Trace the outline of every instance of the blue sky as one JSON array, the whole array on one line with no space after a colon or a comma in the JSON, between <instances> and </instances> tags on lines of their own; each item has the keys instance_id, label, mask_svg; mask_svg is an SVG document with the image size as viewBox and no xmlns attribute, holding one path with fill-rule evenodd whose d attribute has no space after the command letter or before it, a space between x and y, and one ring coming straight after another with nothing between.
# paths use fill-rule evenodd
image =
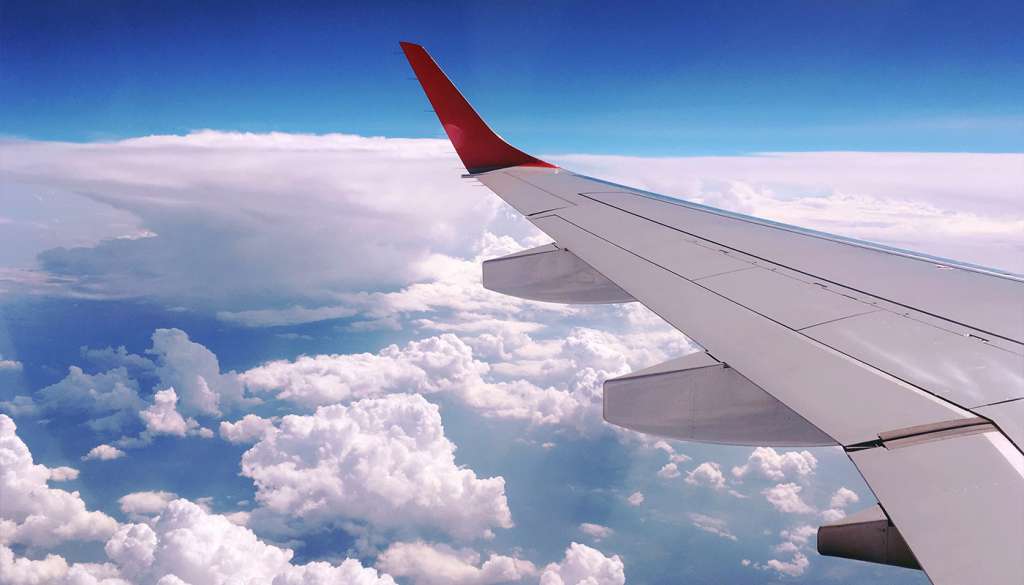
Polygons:
<instances>
[{"instance_id":1,"label":"blue sky","mask_svg":"<svg viewBox=\"0 0 1024 585\"><path fill-rule=\"evenodd\" d=\"M1024 124L1022 107L1024 42L1016 25L1024 16L1018 2L791 2L651 3L628 10L597 10L585 3L416 3L394 4L310 3L300 11L270 3L105 2L98 6L71 2L6 2L2 27L4 64L0 80L5 106L0 114L0 133L22 137L84 141L163 133L183 133L196 128L433 137L437 129L397 47L398 39L424 43L498 129L525 147L544 153L576 152L657 155L809 150L944 151L1013 152L1021 149Z\"/></svg>"},{"instance_id":2,"label":"blue sky","mask_svg":"<svg viewBox=\"0 0 1024 585\"><path fill-rule=\"evenodd\" d=\"M821 2L654 4L613 13L582 3L468 3L371 6L160 2L6 2L0 15L0 455L0 585L34 574L47 584L222 585L227 581L383 585L574 583L590 575L598 585L684 583L927 583L921 572L820 557L813 549L816 526L875 503L870 491L839 449L767 449L657 442L616 430L601 421L601 382L694 351L692 342L637 305L572 307L528 302L485 291L480 284L480 262L548 240L486 190L460 178L461 168L399 50L398 40L422 42L503 136L574 171L747 214L1024 273L1024 160L1020 9L1015 3Z\"/></svg>"}]
</instances>

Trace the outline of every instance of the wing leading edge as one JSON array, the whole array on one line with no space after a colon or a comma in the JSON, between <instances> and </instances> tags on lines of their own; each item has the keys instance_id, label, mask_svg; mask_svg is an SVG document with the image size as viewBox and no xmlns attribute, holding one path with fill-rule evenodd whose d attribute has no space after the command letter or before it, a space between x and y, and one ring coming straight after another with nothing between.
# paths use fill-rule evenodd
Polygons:
<instances>
[{"instance_id":1,"label":"wing leading edge","mask_svg":"<svg viewBox=\"0 0 1024 585\"><path fill-rule=\"evenodd\" d=\"M488 128L421 46L401 44L470 176L487 186L556 241L527 259L505 259L485 270L485 284L507 293L559 302L641 302L707 350L699 368L670 363L605 383L605 414L608 421L663 435L718 442L770 443L792 441L841 444L881 503L868 520L828 529L822 552L903 566L920 565L935 584L1024 583L1024 452L1024 280L1015 276L722 211L571 173L509 146ZM717 393L690 410L708 387ZM879 512L895 530L879 530ZM913 552L893 548L896 536ZM751 417L764 417L761 425L750 425Z\"/></svg>"}]
</instances>

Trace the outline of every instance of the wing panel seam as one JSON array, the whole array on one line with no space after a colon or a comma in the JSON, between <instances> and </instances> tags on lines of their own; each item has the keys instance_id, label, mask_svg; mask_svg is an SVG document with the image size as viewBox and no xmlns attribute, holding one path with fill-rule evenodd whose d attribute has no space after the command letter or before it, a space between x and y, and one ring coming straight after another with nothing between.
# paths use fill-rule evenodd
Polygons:
<instances>
[{"instance_id":1,"label":"wing panel seam","mask_svg":"<svg viewBox=\"0 0 1024 585\"><path fill-rule=\"evenodd\" d=\"M970 409L905 379L855 357L810 336L800 330L796 330L782 323L712 289L706 287L694 280L689 279L666 267L640 255L601 236L559 215L555 214L554 216L582 231L641 260L719 297L731 303L799 335L810 342L854 361L873 371L898 381L912 388L916 389L941 402L963 411L970 412ZM659 314L658 316L670 322Z\"/></svg>"},{"instance_id":2,"label":"wing panel seam","mask_svg":"<svg viewBox=\"0 0 1024 585\"><path fill-rule=\"evenodd\" d=\"M783 264L768 259L746 251L709 239L629 210L595 198L586 193L579 194L591 201L680 233L744 254L763 262L784 268L803 275L857 292L866 296L873 298L926 315L973 330L985 333L1016 344L1021 344L1021 341L964 323L902 303L838 282Z\"/></svg>"}]
</instances>

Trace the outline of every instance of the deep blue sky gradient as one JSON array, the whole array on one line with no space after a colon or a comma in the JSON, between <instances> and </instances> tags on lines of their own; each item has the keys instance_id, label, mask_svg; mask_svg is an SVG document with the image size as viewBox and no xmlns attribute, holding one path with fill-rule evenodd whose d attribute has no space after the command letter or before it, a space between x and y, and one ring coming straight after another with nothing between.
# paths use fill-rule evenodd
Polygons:
<instances>
[{"instance_id":1,"label":"deep blue sky gradient","mask_svg":"<svg viewBox=\"0 0 1024 585\"><path fill-rule=\"evenodd\" d=\"M587 2L355 3L163 2L41 2L13 0L0 7L0 135L53 140L92 141L205 128L252 131L335 132L431 138L442 134L396 45L400 39L423 43L497 130L522 147L544 153L580 152L658 155L803 150L1020 151L1024 146L1024 34L1024 4L1017 2L842 1L655 3L608 9Z\"/></svg>"}]
</instances>

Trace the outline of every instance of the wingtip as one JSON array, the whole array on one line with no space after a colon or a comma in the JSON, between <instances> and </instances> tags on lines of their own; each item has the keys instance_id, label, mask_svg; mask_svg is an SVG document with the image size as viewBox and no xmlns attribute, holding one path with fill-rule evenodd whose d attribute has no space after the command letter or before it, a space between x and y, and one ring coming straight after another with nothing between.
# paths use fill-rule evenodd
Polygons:
<instances>
[{"instance_id":1,"label":"wingtip","mask_svg":"<svg viewBox=\"0 0 1024 585\"><path fill-rule=\"evenodd\" d=\"M523 152L507 143L491 130L440 68L423 46L402 40L400 45L451 142L469 172L476 173L514 166L538 166L555 168L555 166Z\"/></svg>"}]
</instances>

